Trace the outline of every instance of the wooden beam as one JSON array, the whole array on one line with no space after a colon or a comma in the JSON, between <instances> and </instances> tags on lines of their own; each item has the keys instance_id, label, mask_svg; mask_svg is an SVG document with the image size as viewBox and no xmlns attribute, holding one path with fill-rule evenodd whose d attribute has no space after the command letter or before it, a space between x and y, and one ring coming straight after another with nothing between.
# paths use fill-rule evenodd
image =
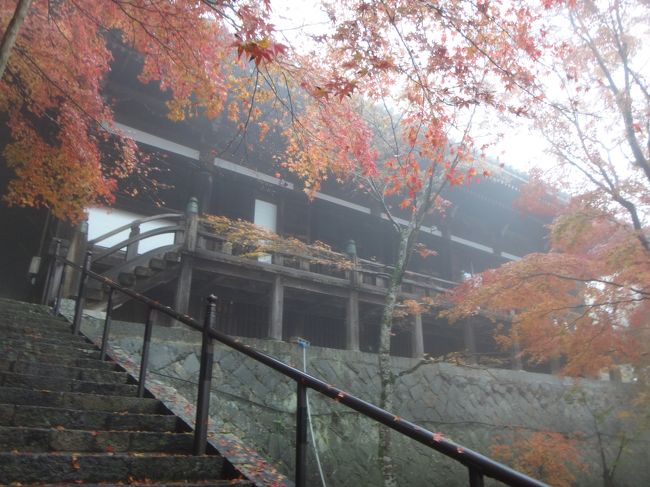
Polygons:
<instances>
[{"instance_id":1,"label":"wooden beam","mask_svg":"<svg viewBox=\"0 0 650 487\"><path fill-rule=\"evenodd\" d=\"M284 295L284 288L281 276L276 276L272 284L271 288L269 310L269 316L268 337L277 340L282 340L283 336L283 317Z\"/></svg>"},{"instance_id":2,"label":"wooden beam","mask_svg":"<svg viewBox=\"0 0 650 487\"><path fill-rule=\"evenodd\" d=\"M194 262L194 268L203 272L224 274L233 277L270 283L279 275L283 277L284 286L306 291L335 296L346 299L349 291L349 280L315 273L283 266L255 261L244 257L227 255L223 253L207 251L203 249L198 249L192 254L196 256ZM386 290L377 286L361 285L359 291L359 297L361 301L377 304L383 304Z\"/></svg>"}]
</instances>

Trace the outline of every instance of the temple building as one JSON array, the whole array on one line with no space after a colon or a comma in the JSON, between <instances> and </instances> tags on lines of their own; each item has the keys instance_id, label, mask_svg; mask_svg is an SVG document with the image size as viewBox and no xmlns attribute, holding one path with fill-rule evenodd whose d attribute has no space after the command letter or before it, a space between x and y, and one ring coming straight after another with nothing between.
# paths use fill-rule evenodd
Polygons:
<instances>
[{"instance_id":1,"label":"temple building","mask_svg":"<svg viewBox=\"0 0 650 487\"><path fill-rule=\"evenodd\" d=\"M236 132L225 117L212 121L197 119L175 123L166 118L165 97L154 87L137 83L138 59L127 51L118 54L106 85L106 96L115 101L116 130L134 139L161 169L157 176L161 184L154 199L144 190L134 197L121 192L112 208L88 208L88 220L75 228L51 218L47 211L0 207L0 224L11 231L14 238L1 241L0 274L17 278L1 282L0 295L43 302L51 301L60 270L49 266L55 238L62 238L62 254L80 263L86 249L93 250L92 269L192 316L200 316L205 295L214 294L220 298L220 329L232 335L286 340L301 336L317 346L372 352L377 349L380 314L397 245L395 231L372 199L350 187L329 182L310 200L297 179L277 175L278 142L270 139L250 149L250 141L257 140L254 125L246 143L232 143ZM421 230L418 241L437 254L426 257L413 255L400 293L403 300L437 296L469 276L545 248L545 222L520 212L513 207L525 178L503 168L477 184L448 188L443 195L451 204L444 217L432 215ZM444 355L453 352L465 352L473 362L498 357L513 366L493 342L493 324L484 316L453 325L437 317L436 309L425 314L402 318L394 330L392 353L403 356ZM206 226L204 215L218 215L252 222L284 237L292 237L306 243L322 242L354 264L344 268L317 263L305 255L279 252L250 256L245 248ZM116 316L137 316L140 310L124 297L115 297ZM88 307L101 311L108 298L99 286L88 297ZM75 295L74 276L67 276L65 294ZM2 187L11 176L2 165Z\"/></svg>"}]
</instances>

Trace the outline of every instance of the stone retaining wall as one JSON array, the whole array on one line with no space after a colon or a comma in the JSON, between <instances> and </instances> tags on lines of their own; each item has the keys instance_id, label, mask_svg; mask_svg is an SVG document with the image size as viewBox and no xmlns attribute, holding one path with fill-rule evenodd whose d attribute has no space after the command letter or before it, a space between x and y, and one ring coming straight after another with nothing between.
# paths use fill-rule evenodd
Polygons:
<instances>
[{"instance_id":1,"label":"stone retaining wall","mask_svg":"<svg viewBox=\"0 0 650 487\"><path fill-rule=\"evenodd\" d=\"M509 370L472 368L444 363L423 365L398 379L395 390L395 413L428 429L440 432L467 447L489 455L491 445L534 431L546 430L579 435L587 470L578 474L578 486L602 486L600 456L595 427L600 431L607 457L612 459L619 444L618 436L626 427L628 436L633 435L635 426L626 424L622 414L633 395L635 386L601 381L582 380L579 384L554 376ZM216 349L211 414L222 430L236 434L249 446L261 451L283 471L290 474L293 468L295 384L279 374L234 351L218 345ZM371 421L336 403L313 392L309 395L315 437L328 485L346 486L380 485L376 462L377 426ZM168 382L190 401L195 401L199 364L200 338L197 332L156 326L152 342L150 369L157 379ZM378 403L379 385L376 354L312 347L306 350L308 372L367 401ZM436 452L396 434L392 453L399 470L400 485L411 486L427 485L442 486L467 485L467 470ZM621 457L616 486L650 485L649 435L643 434L629 444ZM303 368L303 351L297 344L253 339L241 339L250 345L299 368ZM142 325L114 322L111 345L129 353L138 354L141 346ZM408 370L419 365L415 359L393 358L395 372ZM99 324L88 319L83 329L94 338L100 335ZM318 485L316 463L310 452L310 485Z\"/></svg>"}]
</instances>

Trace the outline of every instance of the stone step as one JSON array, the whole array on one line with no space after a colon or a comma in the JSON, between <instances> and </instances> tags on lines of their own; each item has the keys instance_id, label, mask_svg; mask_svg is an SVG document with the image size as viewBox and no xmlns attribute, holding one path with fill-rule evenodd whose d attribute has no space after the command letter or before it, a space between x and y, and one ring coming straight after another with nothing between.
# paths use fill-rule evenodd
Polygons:
<instances>
[{"instance_id":1,"label":"stone step","mask_svg":"<svg viewBox=\"0 0 650 487\"><path fill-rule=\"evenodd\" d=\"M36 308L25 308L24 306L11 304L7 306L4 302L0 302L0 317L15 316L21 318L25 318L38 320L42 319L46 320L53 319L60 319L54 316L50 307L46 307L40 306Z\"/></svg>"},{"instance_id":2,"label":"stone step","mask_svg":"<svg viewBox=\"0 0 650 487\"><path fill-rule=\"evenodd\" d=\"M161 454L140 454L136 455L108 453L84 454L65 454L53 455L45 453L0 453L0 484L20 483L24 485L31 483L119 482L142 483L154 481L181 481L218 480L223 478L224 462L220 456L180 456Z\"/></svg>"},{"instance_id":3,"label":"stone step","mask_svg":"<svg viewBox=\"0 0 650 487\"><path fill-rule=\"evenodd\" d=\"M43 344L37 342L21 341L7 340L0 337L0 354L5 350L17 350L30 351L38 353L42 353L63 355L68 357L72 356L80 358L99 358L100 352L96 349L79 348L74 344L59 345Z\"/></svg>"},{"instance_id":4,"label":"stone step","mask_svg":"<svg viewBox=\"0 0 650 487\"><path fill-rule=\"evenodd\" d=\"M149 262L149 268L150 268L155 271L161 271L166 269L167 267L167 262L165 259L159 258L152 258Z\"/></svg>"},{"instance_id":5,"label":"stone step","mask_svg":"<svg viewBox=\"0 0 650 487\"><path fill-rule=\"evenodd\" d=\"M0 323L4 322L24 324L30 324L41 327L58 327L65 326L67 322L64 318L55 316L50 313L46 314L30 313L26 313L20 310L11 310L3 308L0 308Z\"/></svg>"},{"instance_id":6,"label":"stone step","mask_svg":"<svg viewBox=\"0 0 650 487\"><path fill-rule=\"evenodd\" d=\"M151 277L155 274L154 270L148 267L142 266L136 266L134 269L134 273L137 279L145 279Z\"/></svg>"},{"instance_id":7,"label":"stone step","mask_svg":"<svg viewBox=\"0 0 650 487\"><path fill-rule=\"evenodd\" d=\"M0 298L0 309L16 309L25 312L29 312L37 314L50 314L51 310L49 306L39 304L29 303L21 301L17 301L9 298Z\"/></svg>"},{"instance_id":8,"label":"stone step","mask_svg":"<svg viewBox=\"0 0 650 487\"><path fill-rule=\"evenodd\" d=\"M139 453L152 452L178 454L191 454L193 445L193 433L157 432L131 431L101 431L66 429L60 426L55 428L40 428L0 426L0 451L40 452L80 452L97 453L110 452L119 453L130 452Z\"/></svg>"},{"instance_id":9,"label":"stone step","mask_svg":"<svg viewBox=\"0 0 650 487\"><path fill-rule=\"evenodd\" d=\"M167 414L166 410L160 401L154 399L123 396L111 396L73 392L33 390L16 387L0 387L0 399L4 404L25 405L95 411L100 411L112 413L147 414Z\"/></svg>"},{"instance_id":10,"label":"stone step","mask_svg":"<svg viewBox=\"0 0 650 487\"><path fill-rule=\"evenodd\" d=\"M0 404L0 426L21 426L33 428L48 428L61 426L66 429L73 429L126 431L188 432L189 428L180 420L176 416L160 414L131 414L46 407L21 404Z\"/></svg>"},{"instance_id":11,"label":"stone step","mask_svg":"<svg viewBox=\"0 0 650 487\"><path fill-rule=\"evenodd\" d=\"M51 336L65 334L70 334L71 326L69 322L54 322L50 324L40 324L37 320L25 321L21 321L13 319L0 319L0 331L9 330L29 330L35 333L40 333L46 336Z\"/></svg>"},{"instance_id":12,"label":"stone step","mask_svg":"<svg viewBox=\"0 0 650 487\"><path fill-rule=\"evenodd\" d=\"M3 337L10 340L29 340L46 343L57 344L83 344L91 347L93 346L85 337L74 335L68 330L64 333L53 334L31 329L20 328L12 329L5 329L1 330Z\"/></svg>"},{"instance_id":13,"label":"stone step","mask_svg":"<svg viewBox=\"0 0 650 487\"><path fill-rule=\"evenodd\" d=\"M68 336L72 342L81 342L86 343L86 341L83 337L74 335L71 332L71 328L69 322L66 326L53 328L54 327L35 327L30 325L10 324L0 322L0 333L4 334L11 334L32 335L36 337L41 337L61 340L65 340Z\"/></svg>"},{"instance_id":14,"label":"stone step","mask_svg":"<svg viewBox=\"0 0 650 487\"><path fill-rule=\"evenodd\" d=\"M63 335L59 337L49 337L37 334L28 334L19 335L14 332L12 333L4 333L0 340L0 342L26 342L38 345L61 347L71 347L89 350L96 350L95 345L84 340L69 340ZM71 333L70 338L75 337Z\"/></svg>"},{"instance_id":15,"label":"stone step","mask_svg":"<svg viewBox=\"0 0 650 487\"><path fill-rule=\"evenodd\" d=\"M120 370L115 363L91 358L83 358L58 354L39 353L34 351L13 349L0 350L0 355L4 360L15 361L28 361L73 367L77 367L102 370Z\"/></svg>"},{"instance_id":16,"label":"stone step","mask_svg":"<svg viewBox=\"0 0 650 487\"><path fill-rule=\"evenodd\" d=\"M42 377L52 377L79 380L80 381L92 382L125 384L130 379L126 372L111 371L63 366L59 364L53 364L40 362L24 361L10 361L0 359L0 372L10 372L20 374L36 375Z\"/></svg>"},{"instance_id":17,"label":"stone step","mask_svg":"<svg viewBox=\"0 0 650 487\"><path fill-rule=\"evenodd\" d=\"M164 260L170 264L176 264L180 262L181 260L181 256L180 252L166 252L164 255Z\"/></svg>"},{"instance_id":18,"label":"stone step","mask_svg":"<svg viewBox=\"0 0 650 487\"><path fill-rule=\"evenodd\" d=\"M0 386L9 387L16 387L52 391L71 392L102 395L133 396L137 395L137 385L126 384L104 383L82 381L53 377L44 377L33 375L12 373L10 372L0 372Z\"/></svg>"}]
</instances>

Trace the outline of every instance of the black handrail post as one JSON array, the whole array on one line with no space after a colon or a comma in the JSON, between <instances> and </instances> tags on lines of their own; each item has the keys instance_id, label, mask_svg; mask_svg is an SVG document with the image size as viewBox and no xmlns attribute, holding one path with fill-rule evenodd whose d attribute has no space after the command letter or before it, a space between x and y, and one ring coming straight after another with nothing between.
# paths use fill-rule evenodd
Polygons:
<instances>
[{"instance_id":1,"label":"black handrail post","mask_svg":"<svg viewBox=\"0 0 650 487\"><path fill-rule=\"evenodd\" d=\"M154 308L149 307L147 317L143 342L138 387L138 397L144 397L145 385L149 354L152 331L153 323L153 314Z\"/></svg>"},{"instance_id":2,"label":"black handrail post","mask_svg":"<svg viewBox=\"0 0 650 487\"><path fill-rule=\"evenodd\" d=\"M484 487L484 478L483 474L481 470L477 468L472 466L468 466L469 476L469 487Z\"/></svg>"},{"instance_id":3,"label":"black handrail post","mask_svg":"<svg viewBox=\"0 0 650 487\"><path fill-rule=\"evenodd\" d=\"M87 251L84 260L81 272L78 291L72 328L73 334L78 335L80 331L82 314L85 302L86 286L88 278L88 271L90 271L92 255L92 251Z\"/></svg>"},{"instance_id":4,"label":"black handrail post","mask_svg":"<svg viewBox=\"0 0 650 487\"><path fill-rule=\"evenodd\" d=\"M295 469L295 487L304 487L306 484L306 470L307 448L307 387L299 381L297 381L297 397L296 420L296 446Z\"/></svg>"},{"instance_id":5,"label":"black handrail post","mask_svg":"<svg viewBox=\"0 0 650 487\"><path fill-rule=\"evenodd\" d=\"M104 324L102 339L102 343L100 353L100 360L105 361L109 335L110 331L113 296L115 289L112 287L110 287L107 303L106 314Z\"/></svg>"},{"instance_id":6,"label":"black handrail post","mask_svg":"<svg viewBox=\"0 0 650 487\"><path fill-rule=\"evenodd\" d=\"M211 294L207 299L208 303L207 305L203 328L198 391L195 426L195 430L193 451L194 455L204 455L206 450L208 426L210 397L213 363L214 345L210 332L216 328L216 322L217 318L216 309L217 298Z\"/></svg>"}]
</instances>

